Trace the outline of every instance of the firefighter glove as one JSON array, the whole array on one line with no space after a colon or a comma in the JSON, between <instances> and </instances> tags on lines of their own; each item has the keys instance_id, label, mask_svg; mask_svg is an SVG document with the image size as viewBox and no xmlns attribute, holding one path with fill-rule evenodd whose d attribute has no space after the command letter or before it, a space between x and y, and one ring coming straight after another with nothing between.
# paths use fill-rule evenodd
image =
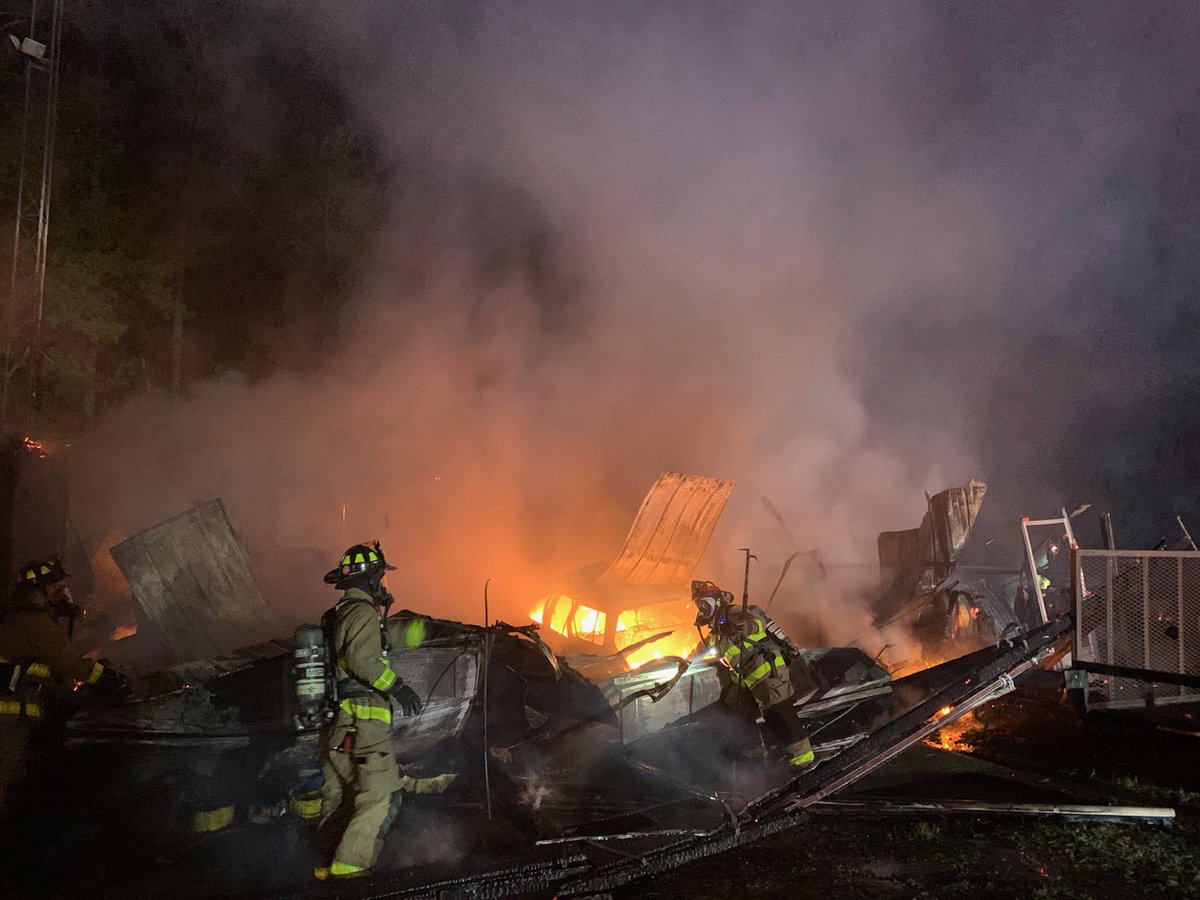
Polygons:
<instances>
[{"instance_id":1,"label":"firefighter glove","mask_svg":"<svg viewBox=\"0 0 1200 900\"><path fill-rule=\"evenodd\" d=\"M390 692L394 704L402 711L405 716L413 716L420 713L423 705L417 693L410 687L398 679Z\"/></svg>"}]
</instances>

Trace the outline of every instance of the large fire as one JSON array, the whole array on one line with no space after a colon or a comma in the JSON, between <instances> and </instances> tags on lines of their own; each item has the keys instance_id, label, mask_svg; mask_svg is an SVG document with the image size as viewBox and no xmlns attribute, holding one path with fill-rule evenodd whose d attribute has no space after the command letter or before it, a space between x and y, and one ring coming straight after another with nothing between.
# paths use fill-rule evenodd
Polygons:
<instances>
[{"instance_id":1,"label":"large fire","mask_svg":"<svg viewBox=\"0 0 1200 900\"><path fill-rule=\"evenodd\" d=\"M623 655L629 669L669 656L689 657L699 644L699 638L692 623L694 611L689 601L675 600L653 603L606 612L588 605L584 600L560 594L541 598L530 612L530 618L545 629L563 637L572 638L596 645L595 652L599 655L615 654L642 642L647 642Z\"/></svg>"},{"instance_id":2,"label":"large fire","mask_svg":"<svg viewBox=\"0 0 1200 900\"><path fill-rule=\"evenodd\" d=\"M668 636L636 650L626 656L626 660L630 668L633 669L651 661L671 656L689 658L699 643L695 630L691 626L671 632Z\"/></svg>"}]
</instances>

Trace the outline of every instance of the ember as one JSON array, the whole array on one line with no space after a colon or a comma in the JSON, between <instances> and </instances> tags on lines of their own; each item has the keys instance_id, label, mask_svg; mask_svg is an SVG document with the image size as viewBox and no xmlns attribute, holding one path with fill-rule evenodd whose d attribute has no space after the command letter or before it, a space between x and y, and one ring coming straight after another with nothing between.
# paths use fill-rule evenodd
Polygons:
<instances>
[{"instance_id":1,"label":"ember","mask_svg":"<svg viewBox=\"0 0 1200 900\"><path fill-rule=\"evenodd\" d=\"M974 746L963 738L969 733L979 731L982 727L974 712L969 712L959 719L946 725L926 738L923 742L928 746L944 750L963 752L968 753L973 752ZM951 707L944 707L937 712L934 718L943 718L951 712Z\"/></svg>"},{"instance_id":2,"label":"ember","mask_svg":"<svg viewBox=\"0 0 1200 900\"><path fill-rule=\"evenodd\" d=\"M541 808L544 801L553 794L552 788L544 784L531 781L522 788L518 799L520 803L535 811Z\"/></svg>"}]
</instances>

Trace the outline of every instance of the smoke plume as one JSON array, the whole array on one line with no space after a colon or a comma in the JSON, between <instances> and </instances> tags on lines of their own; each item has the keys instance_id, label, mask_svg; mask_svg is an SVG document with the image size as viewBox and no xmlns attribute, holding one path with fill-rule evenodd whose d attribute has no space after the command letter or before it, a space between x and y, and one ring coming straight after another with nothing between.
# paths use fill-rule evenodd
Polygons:
<instances>
[{"instance_id":1,"label":"smoke plume","mask_svg":"<svg viewBox=\"0 0 1200 900\"><path fill-rule=\"evenodd\" d=\"M1176 497L1129 455L1141 448L1174 466L1198 451L1173 448L1169 423L1129 438L1132 411L1159 410L1178 380L1151 364L1171 326L1197 329L1179 277L1196 264L1195 236L1168 217L1194 212L1195 189L1183 199L1176 163L1195 173L1198 17L1194 7L912 4L528 3L312 5L329 58L396 167L388 228L362 254L355 295L318 370L247 382L235 375L192 386L185 401L146 394L108 416L77 449L79 509L87 533L144 527L197 501L221 495L250 546L315 548L287 588L308 608L330 599L318 579L347 543L379 537L394 564L393 590L416 610L479 621L484 578L504 616L520 618L543 583L558 573L615 554L645 490L666 469L737 479L738 486L699 575L740 585L740 546L757 548L764 592L789 551L819 547L827 561L874 562L877 531L916 526L929 493L974 477L1007 484L1026 514L1050 512L1068 495L1119 505L1137 495L1165 506ZM800 547L789 547L759 501L765 493L780 508ZM812 613L837 618L836 602Z\"/></svg>"}]
</instances>

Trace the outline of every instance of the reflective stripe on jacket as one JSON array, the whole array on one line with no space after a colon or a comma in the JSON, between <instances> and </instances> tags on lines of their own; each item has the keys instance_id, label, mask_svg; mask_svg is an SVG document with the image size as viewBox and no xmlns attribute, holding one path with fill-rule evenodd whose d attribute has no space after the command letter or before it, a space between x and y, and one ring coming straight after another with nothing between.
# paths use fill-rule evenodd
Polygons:
<instances>
[{"instance_id":1,"label":"reflective stripe on jacket","mask_svg":"<svg viewBox=\"0 0 1200 900\"><path fill-rule=\"evenodd\" d=\"M0 712L6 715L24 715L31 718L41 717L41 689L52 680L67 686L74 681L95 684L104 673L104 665L84 657L72 643L52 613L42 605L31 605L13 608L0 621L0 700L4 705Z\"/></svg>"},{"instance_id":2,"label":"reflective stripe on jacket","mask_svg":"<svg viewBox=\"0 0 1200 900\"><path fill-rule=\"evenodd\" d=\"M381 705L380 701L353 699L342 699L339 704L340 709L357 720L375 720L382 721L389 725L392 723L392 713L390 707Z\"/></svg>"},{"instance_id":3,"label":"reflective stripe on jacket","mask_svg":"<svg viewBox=\"0 0 1200 900\"><path fill-rule=\"evenodd\" d=\"M14 676L19 681L26 680L43 683L50 681L54 673L47 664L40 662L32 662L23 665L18 662L0 656L0 672L10 672L6 679L0 679L0 691L6 690L18 690L18 685L11 682ZM105 667L100 663L91 663L91 669L85 679L75 679L90 685L95 684L103 673Z\"/></svg>"},{"instance_id":4,"label":"reflective stripe on jacket","mask_svg":"<svg viewBox=\"0 0 1200 900\"><path fill-rule=\"evenodd\" d=\"M753 607L749 608L744 615L740 607L730 607L726 612L725 621L717 625L709 639L710 645L716 646L724 663L728 666L730 679L733 683L751 689L778 669L787 674L787 663L777 640L768 630L768 621L765 614Z\"/></svg>"},{"instance_id":5,"label":"reflective stripe on jacket","mask_svg":"<svg viewBox=\"0 0 1200 900\"><path fill-rule=\"evenodd\" d=\"M40 718L41 714L41 708L37 703L29 702L23 702L19 700L9 699L0 699L0 715L23 716L29 718Z\"/></svg>"}]
</instances>

